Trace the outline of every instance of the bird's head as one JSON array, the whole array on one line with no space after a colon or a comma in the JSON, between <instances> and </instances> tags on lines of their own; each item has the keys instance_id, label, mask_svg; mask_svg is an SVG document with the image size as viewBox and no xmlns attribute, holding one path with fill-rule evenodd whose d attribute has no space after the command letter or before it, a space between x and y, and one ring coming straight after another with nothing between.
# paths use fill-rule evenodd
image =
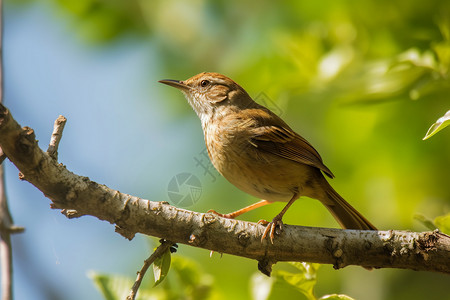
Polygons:
<instances>
[{"instance_id":1,"label":"bird's head","mask_svg":"<svg viewBox=\"0 0 450 300\"><path fill-rule=\"evenodd\" d=\"M215 113L222 113L230 111L224 107L229 107L235 110L239 110L251 107L256 104L243 88L231 79L221 74L204 72L196 75L184 81L174 80L160 80L159 82L176 88L182 91L190 104L202 120L214 117Z\"/></svg>"}]
</instances>

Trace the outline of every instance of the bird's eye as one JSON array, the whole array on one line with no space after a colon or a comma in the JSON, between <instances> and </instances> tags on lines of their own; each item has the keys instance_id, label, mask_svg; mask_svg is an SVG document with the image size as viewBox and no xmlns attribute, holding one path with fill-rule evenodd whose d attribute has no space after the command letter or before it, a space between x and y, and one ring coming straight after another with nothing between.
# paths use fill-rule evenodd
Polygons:
<instances>
[{"instance_id":1,"label":"bird's eye","mask_svg":"<svg viewBox=\"0 0 450 300\"><path fill-rule=\"evenodd\" d=\"M202 80L200 84L202 87L206 87L210 82L207 80Z\"/></svg>"}]
</instances>

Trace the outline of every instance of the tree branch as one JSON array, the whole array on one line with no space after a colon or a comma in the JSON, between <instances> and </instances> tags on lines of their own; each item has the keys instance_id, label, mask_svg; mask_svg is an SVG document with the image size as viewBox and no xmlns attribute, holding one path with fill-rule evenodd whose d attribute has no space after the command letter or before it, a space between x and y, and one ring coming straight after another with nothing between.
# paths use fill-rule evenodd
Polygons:
<instances>
[{"instance_id":1,"label":"tree branch","mask_svg":"<svg viewBox=\"0 0 450 300\"><path fill-rule=\"evenodd\" d=\"M27 127L21 128L4 106L0 105L0 145L7 156L23 174L22 178L30 182L43 192L45 196L52 200L51 208L59 208L69 218L91 215L116 225L116 231L130 240L138 233L166 239L178 243L257 260L259 269L266 274L270 274L271 266L278 261L304 261L328 264L333 264L336 269L351 265L379 268L399 268L450 273L450 237L437 231L420 233L403 231L367 231L304 227L286 225L274 244L260 239L265 227L254 223L236 220L225 219L209 213L198 213L174 207L165 202L156 202L143 199L114 190L71 172L38 147L33 130Z\"/></svg>"}]
</instances>

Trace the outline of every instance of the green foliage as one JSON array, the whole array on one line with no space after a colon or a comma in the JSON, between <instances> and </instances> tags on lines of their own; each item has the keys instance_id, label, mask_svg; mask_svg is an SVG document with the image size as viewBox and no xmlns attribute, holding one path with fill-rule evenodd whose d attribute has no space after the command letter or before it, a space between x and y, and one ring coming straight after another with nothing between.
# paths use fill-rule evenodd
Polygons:
<instances>
[{"instance_id":1,"label":"green foliage","mask_svg":"<svg viewBox=\"0 0 450 300\"><path fill-rule=\"evenodd\" d=\"M252 277L250 282L251 286L251 291L252 299L257 300L267 300L271 294L274 282L274 281L273 277L269 277L260 273L255 273Z\"/></svg>"},{"instance_id":2,"label":"green foliage","mask_svg":"<svg viewBox=\"0 0 450 300\"><path fill-rule=\"evenodd\" d=\"M281 270L274 272L273 276L276 281L280 283L285 284L295 289L305 295L307 299L312 300L316 300L313 289L317 281L316 274L318 269L320 265L318 264L306 263L295 262L289 263L294 269L289 271Z\"/></svg>"},{"instance_id":3,"label":"green foliage","mask_svg":"<svg viewBox=\"0 0 450 300\"><path fill-rule=\"evenodd\" d=\"M160 288L155 288L162 280L156 280L159 273L169 273L161 270L168 268L167 260L170 260L169 256L162 259L156 264L160 266L155 274L155 279L156 283L152 286L148 284L142 285L138 292L137 299L209 299L221 299L220 293L214 289L210 277L202 272L197 264L188 259L182 257L176 256L172 265L174 276L169 276L168 282L163 284ZM256 300L266 300L270 298L274 299L278 297L272 288L276 285L294 290L302 294L309 300L352 300L350 296L336 294L328 295L318 298L314 295L314 288L317 282L317 269L321 266L318 264L293 262L286 264L292 268L285 270L280 270L274 271L272 277L268 277L259 273L252 275L251 282L252 298ZM117 300L126 298L133 283L133 279L122 276L109 274L104 274L91 271L89 276L100 291L105 300Z\"/></svg>"},{"instance_id":4,"label":"green foliage","mask_svg":"<svg viewBox=\"0 0 450 300\"><path fill-rule=\"evenodd\" d=\"M88 275L92 280L101 293L105 300L114 300L125 299L128 294L133 283L132 279L121 276L108 274L104 274L93 271L91 271Z\"/></svg>"},{"instance_id":5,"label":"green foliage","mask_svg":"<svg viewBox=\"0 0 450 300\"><path fill-rule=\"evenodd\" d=\"M65 15L70 15L80 35L87 41L98 43L102 43L112 41L123 35L136 34L143 34L147 28L139 16L139 1L131 1L111 0L107 1L97 0L81 0L77 1L67 0L55 0Z\"/></svg>"},{"instance_id":6,"label":"green foliage","mask_svg":"<svg viewBox=\"0 0 450 300\"><path fill-rule=\"evenodd\" d=\"M415 215L414 218L427 228L430 230L433 230L438 229L442 232L448 234L450 234L450 213L447 214L442 216L437 216L434 220L430 220L430 219L422 215L418 214Z\"/></svg>"},{"instance_id":7,"label":"green foliage","mask_svg":"<svg viewBox=\"0 0 450 300\"><path fill-rule=\"evenodd\" d=\"M144 279L137 295L137 299L218 299L218 293L214 290L213 283L210 276L201 271L200 267L195 263L189 259L177 256L172 258L172 264L170 264L170 251L165 253L157 263L155 260L156 268L154 266L155 284L151 285L148 280ZM92 271L89 276L106 300L112 300L125 299L133 285L134 279L118 275L108 274L103 274ZM172 272L168 275L168 271L170 265L172 266ZM167 274L167 278L163 281Z\"/></svg>"},{"instance_id":8,"label":"green foliage","mask_svg":"<svg viewBox=\"0 0 450 300\"><path fill-rule=\"evenodd\" d=\"M317 283L317 271L320 266L319 264L300 262L292 262L287 264L290 268L286 270L275 270L270 278L259 273L252 275L251 284L252 298L256 300L279 299L280 297L273 288L278 285L284 289L288 288L296 291L304 295L309 300L323 300L327 299L346 300L352 300L350 296L334 294L330 295L326 295L320 298L315 297L314 288Z\"/></svg>"},{"instance_id":9,"label":"green foliage","mask_svg":"<svg viewBox=\"0 0 450 300\"><path fill-rule=\"evenodd\" d=\"M439 229L441 231L447 234L450 234L450 213L447 214L442 216L435 217L434 222Z\"/></svg>"},{"instance_id":10,"label":"green foliage","mask_svg":"<svg viewBox=\"0 0 450 300\"><path fill-rule=\"evenodd\" d=\"M249 2L231 3L227 1L205 0L187 2L180 0L147 0L112 1L90 0L75 1L67 0L54 0L61 14L68 15L73 22L72 27L86 40L98 43L109 43L131 35L151 42L159 51L159 60L165 68L181 79L204 70L215 70L231 75L239 82L244 81L247 88L259 90L264 86L275 100L283 96L309 96L317 93L348 103L376 103L402 99L416 100L429 96L438 98L450 93L449 75L450 65L450 23L449 18L450 2L436 0L425 2L417 0L395 2L370 0L355 4L347 1L322 1L316 4L308 4L297 1L287 1L282 5L276 2L264 0L256 6Z\"/></svg>"},{"instance_id":11,"label":"green foliage","mask_svg":"<svg viewBox=\"0 0 450 300\"><path fill-rule=\"evenodd\" d=\"M177 299L183 298L190 299L212 299L217 298L217 293L214 289L212 277L202 271L198 264L191 260L182 257L176 256L173 263L173 271L175 274L173 281L172 279L173 284L177 286Z\"/></svg>"},{"instance_id":12,"label":"green foliage","mask_svg":"<svg viewBox=\"0 0 450 300\"><path fill-rule=\"evenodd\" d=\"M166 277L169 271L171 263L171 253L169 249L167 249L163 254L156 259L152 265L153 265L153 269L155 282L154 286L156 286L160 284Z\"/></svg>"}]
</instances>

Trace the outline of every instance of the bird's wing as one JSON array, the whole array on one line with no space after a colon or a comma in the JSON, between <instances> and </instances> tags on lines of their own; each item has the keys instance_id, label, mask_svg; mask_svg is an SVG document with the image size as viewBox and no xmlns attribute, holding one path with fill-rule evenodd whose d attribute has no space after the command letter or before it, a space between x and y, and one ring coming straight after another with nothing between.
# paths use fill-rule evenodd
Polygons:
<instances>
[{"instance_id":1,"label":"bird's wing","mask_svg":"<svg viewBox=\"0 0 450 300\"><path fill-rule=\"evenodd\" d=\"M315 167L323 171L328 177L333 178L334 177L333 173L325 166L319 154L309 142L305 139L290 129L288 128L271 125L267 126L263 126L252 129L251 144L259 149L287 159Z\"/></svg>"}]
</instances>

